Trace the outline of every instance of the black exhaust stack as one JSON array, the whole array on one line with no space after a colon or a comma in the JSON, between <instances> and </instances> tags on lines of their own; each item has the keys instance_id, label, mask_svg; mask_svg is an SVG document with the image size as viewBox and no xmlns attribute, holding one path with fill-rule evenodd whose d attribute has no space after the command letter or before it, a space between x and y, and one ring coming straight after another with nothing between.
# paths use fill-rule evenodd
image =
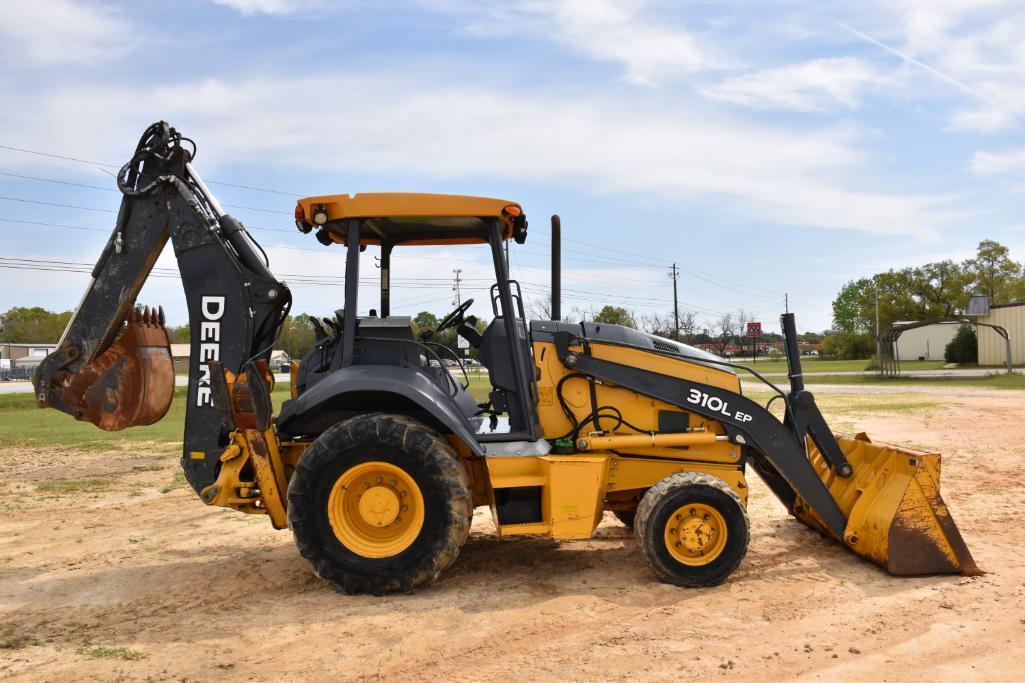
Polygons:
<instances>
[{"instance_id":1,"label":"black exhaust stack","mask_svg":"<svg viewBox=\"0 0 1025 683\"><path fill-rule=\"evenodd\" d=\"M561 320L561 218L557 215L552 215L551 220L551 320L556 321Z\"/></svg>"},{"instance_id":2,"label":"black exhaust stack","mask_svg":"<svg viewBox=\"0 0 1025 683\"><path fill-rule=\"evenodd\" d=\"M784 341L784 346L788 367L788 375L791 390L787 397L788 414L785 423L800 444L804 444L809 435L828 464L834 468L840 477L847 478L852 475L853 470L815 402L813 394L805 388L794 313L783 313L780 318Z\"/></svg>"},{"instance_id":3,"label":"black exhaust stack","mask_svg":"<svg viewBox=\"0 0 1025 683\"><path fill-rule=\"evenodd\" d=\"M784 338L784 347L788 368L788 375L792 393L797 394L805 388L794 314L789 312L781 315L781 325Z\"/></svg>"}]
</instances>

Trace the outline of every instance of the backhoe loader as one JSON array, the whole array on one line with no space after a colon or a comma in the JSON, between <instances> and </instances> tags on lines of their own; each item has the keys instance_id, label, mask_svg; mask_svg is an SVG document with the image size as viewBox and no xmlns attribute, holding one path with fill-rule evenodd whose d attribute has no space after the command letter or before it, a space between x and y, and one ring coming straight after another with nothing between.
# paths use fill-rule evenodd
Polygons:
<instances>
[{"instance_id":1,"label":"backhoe loader","mask_svg":"<svg viewBox=\"0 0 1025 683\"><path fill-rule=\"evenodd\" d=\"M656 577L678 586L710 586L724 581L743 561L750 539L747 474L751 468L794 517L896 575L979 572L939 493L940 456L832 433L803 381L793 313L782 316L790 389L776 387L752 370L681 343L617 325L559 321L559 265L553 257L553 320L526 321L520 284L510 278L504 248L527 239L527 218L517 202L481 197L396 193L314 196L296 202L295 225L326 248L344 250L344 301L333 318L315 322L318 337L312 350L290 368L290 397L275 414L268 356L291 305L291 290L271 273L262 251L241 223L224 212L193 166L196 145L162 121L149 128L116 179L123 196L115 228L92 273L92 281L56 349L40 366L34 380L37 402L109 430L150 424L164 417L173 395L174 377L162 310L137 307L136 297L167 240L172 243L188 304L191 346L182 460L185 477L202 502L266 516L275 529L291 528L298 549L319 576L349 592L383 593L424 587L458 559L476 507L488 506L499 536L540 535L561 539L588 539L609 510L631 529ZM487 244L496 276L490 291L491 319L482 333L466 299L436 326L416 336L408 318L390 312L391 253L397 246ZM452 328L475 349L491 384L488 400L478 403L442 359L451 352L431 337ZM376 312L359 299L359 262L368 248L380 258L380 289ZM782 403L784 418L742 394L738 370L762 379ZM557 255L559 229L553 220L553 256Z\"/></svg>"}]
</instances>

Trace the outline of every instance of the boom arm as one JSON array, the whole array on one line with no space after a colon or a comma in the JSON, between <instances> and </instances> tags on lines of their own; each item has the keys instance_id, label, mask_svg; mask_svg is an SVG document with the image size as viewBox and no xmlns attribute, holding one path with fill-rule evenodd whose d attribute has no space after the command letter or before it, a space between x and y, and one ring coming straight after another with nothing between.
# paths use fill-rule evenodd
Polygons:
<instances>
[{"instance_id":1,"label":"boom arm","mask_svg":"<svg viewBox=\"0 0 1025 683\"><path fill-rule=\"evenodd\" d=\"M52 407L110 430L155 422L166 413L174 380L162 314L135 309L135 300L168 239L172 242L187 300L191 334L191 348L182 464L187 480L197 492L215 481L220 456L229 441L212 402L209 361L218 361L224 369L237 373L251 360L267 359L292 300L288 287L274 278L258 252L259 247L238 220L225 213L191 165L196 147L165 122L158 122L146 130L131 160L119 171L118 185L124 195L115 228L92 273L92 279L56 350L39 365L34 381L39 407Z\"/></svg>"}]
</instances>

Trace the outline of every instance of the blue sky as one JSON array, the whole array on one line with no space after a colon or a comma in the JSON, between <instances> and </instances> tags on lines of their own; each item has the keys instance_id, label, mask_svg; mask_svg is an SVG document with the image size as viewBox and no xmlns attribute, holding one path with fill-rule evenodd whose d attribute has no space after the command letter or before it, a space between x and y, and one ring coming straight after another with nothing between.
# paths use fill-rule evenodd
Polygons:
<instances>
[{"instance_id":1,"label":"blue sky","mask_svg":"<svg viewBox=\"0 0 1025 683\"><path fill-rule=\"evenodd\" d=\"M1025 260L1025 80L1025 9L1021 2L914 0L841 4L806 2L614 2L603 0L332 2L312 0L232 0L141 3L0 0L0 144L120 165L147 124L165 118L199 143L197 167L210 180L277 190L274 194L213 184L214 190L265 244L277 274L324 276L321 284L294 284L295 310L324 314L340 306L344 254L290 230L294 195L399 190L491 195L519 201L530 216L532 235L512 259L513 272L532 297L547 283L548 215L562 215L566 245L564 307L588 310L620 302L640 316L671 310L670 263L680 265L680 304L706 321L741 307L773 329L787 292L802 329L822 330L830 324L832 298L845 281L884 269L970 255L981 238L999 239ZM92 263L104 242L119 201L110 174L96 166L0 149L0 240L2 257ZM483 303L490 271L486 253L474 248L396 252L395 313L450 309L452 268L461 268L469 293ZM57 271L0 269L0 309L22 304L65 310L77 302L88 276ZM173 323L184 322L184 301L173 278L156 278L139 300L165 306ZM44 206L11 199L54 202L99 210ZM16 177L21 175L95 186L81 187ZM14 221L72 225L89 231ZM175 267L166 252L159 267Z\"/></svg>"}]
</instances>

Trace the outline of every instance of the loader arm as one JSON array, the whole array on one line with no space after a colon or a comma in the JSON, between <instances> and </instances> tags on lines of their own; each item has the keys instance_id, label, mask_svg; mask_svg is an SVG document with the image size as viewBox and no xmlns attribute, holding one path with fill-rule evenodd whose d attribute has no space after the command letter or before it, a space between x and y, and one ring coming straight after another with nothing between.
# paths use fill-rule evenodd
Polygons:
<instances>
[{"instance_id":1,"label":"loader arm","mask_svg":"<svg viewBox=\"0 0 1025 683\"><path fill-rule=\"evenodd\" d=\"M790 425L781 422L759 404L735 392L594 357L583 346L583 341L566 332L556 332L554 340L558 356L565 365L573 370L718 421L723 425L731 442L748 447L754 456L753 464L779 499L790 509L799 495L818 512L830 530L838 537L842 537L846 523L845 516L807 459L803 440ZM577 344L582 345L578 351L570 350Z\"/></svg>"},{"instance_id":2,"label":"loader arm","mask_svg":"<svg viewBox=\"0 0 1025 683\"><path fill-rule=\"evenodd\" d=\"M887 444L874 444L864 435L837 438L829 428L812 395L804 386L794 318L789 312L781 317L791 386L788 394L771 385L785 399L786 413L782 422L760 405L737 392L594 357L589 350L590 344L619 344L611 341L586 339L562 330L553 335L557 354L563 365L596 380L607 382L719 422L730 442L742 445L759 476L793 516L811 528L821 530L855 552L895 574L960 573L973 576L980 573L939 492L939 455L919 452Z\"/></svg>"},{"instance_id":3,"label":"loader arm","mask_svg":"<svg viewBox=\"0 0 1025 683\"><path fill-rule=\"evenodd\" d=\"M40 365L33 380L39 407L52 407L111 431L156 422L167 412L174 389L174 373L162 311L136 308L136 299L168 239L173 247L187 302L191 346L182 463L188 482L198 492L215 481L220 456L230 439L212 402L210 361L218 361L224 368L238 374L247 362L266 358L292 302L289 290L270 273L254 242L240 222L225 213L190 164L195 154L194 145L163 121L146 130L133 156L117 176L123 196L115 227L93 271L91 280L56 349Z\"/></svg>"}]
</instances>

